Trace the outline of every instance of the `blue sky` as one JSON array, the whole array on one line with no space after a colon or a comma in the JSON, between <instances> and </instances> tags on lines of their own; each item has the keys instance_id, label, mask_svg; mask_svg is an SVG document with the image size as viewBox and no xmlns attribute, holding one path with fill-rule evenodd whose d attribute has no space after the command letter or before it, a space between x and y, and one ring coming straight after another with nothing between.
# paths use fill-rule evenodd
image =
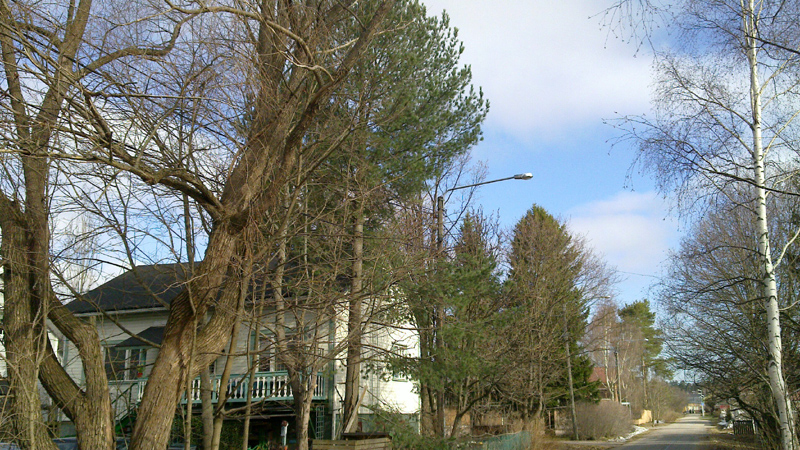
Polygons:
<instances>
[{"instance_id":1,"label":"blue sky","mask_svg":"<svg viewBox=\"0 0 800 450\"><path fill-rule=\"evenodd\" d=\"M649 112L651 55L617 39L601 23L601 11L612 2L597 0L566 0L562 2L507 0L422 0L431 16L446 10L465 47L462 62L472 67L474 84L481 87L492 105L484 129L484 140L473 149L473 159L487 164L489 180L524 172L534 173L534 179L527 181L511 181L480 187L476 197L486 212L498 212L502 225L510 227L535 203L568 222L573 232L583 235L607 262L618 269L623 280L617 287L617 303L625 304L648 296L648 288L656 279L670 248L676 247L680 237L679 221L669 213L669 205L655 190L652 178L638 174L627 178L634 152L630 145L612 146L610 142L618 133L603 121L624 115L645 114Z\"/></svg>"}]
</instances>

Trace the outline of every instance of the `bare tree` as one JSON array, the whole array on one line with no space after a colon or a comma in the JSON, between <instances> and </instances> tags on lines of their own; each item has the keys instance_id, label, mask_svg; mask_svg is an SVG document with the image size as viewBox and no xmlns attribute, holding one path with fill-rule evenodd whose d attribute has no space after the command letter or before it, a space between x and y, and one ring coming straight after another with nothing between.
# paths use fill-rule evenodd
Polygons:
<instances>
[{"instance_id":1,"label":"bare tree","mask_svg":"<svg viewBox=\"0 0 800 450\"><path fill-rule=\"evenodd\" d=\"M628 121L628 136L640 144L638 161L657 175L662 189L676 192L686 210L702 214L706 206L746 190L751 197L740 204L754 216L757 227L757 252L760 266L759 297L767 317L770 387L774 397L774 406L779 413L782 449L789 450L797 448L794 415L784 377L780 311L781 305L774 267L781 262L786 248L774 249L768 224L770 213L768 195L796 195L796 190L786 183L796 172L788 163L796 152L796 96L798 87L796 74L797 54L779 49L764 43L783 41L784 36L793 36L798 32L793 18L797 7L793 2L678 2L673 23L680 33L680 45L676 52L659 54L657 60L656 119L633 118Z\"/></svg>"},{"instance_id":2,"label":"bare tree","mask_svg":"<svg viewBox=\"0 0 800 450\"><path fill-rule=\"evenodd\" d=\"M115 18L133 27L147 27L146 22L130 16L139 13L154 19L153 32L137 34L165 39L162 45L127 45L128 35L111 21L110 32L93 47L82 47L86 27L92 17L92 2L84 1L62 14L32 6L3 4L3 58L8 92L5 112L10 126L6 188L2 200L4 269L10 359L20 361L15 391L33 393L38 367L31 355L43 355L42 382L78 428L81 446L104 448L113 445L110 406L99 341L91 325L78 321L65 311L51 291L49 278L48 179L51 157L90 161L187 195L206 213L212 223L205 257L185 293L172 303L168 327L139 412L132 445L135 449L165 446L172 416L186 382L206 364L210 356L192 357L219 353L229 333L238 291L237 283L224 281L234 255L242 250L240 236L273 206L278 192L295 166L300 151L310 143L303 137L376 34L393 3L388 1L351 8L335 1L315 9L260 5L199 4L179 7L117 9ZM181 34L181 26L198 15L223 16L253 52L255 64L247 73L253 82L244 107L253 111L243 138L218 190L208 185L206 173L198 172L190 157L181 159L172 149L168 129L173 123L167 101L153 101L154 91L139 91L132 64L117 64L124 58L144 57L145 62L167 54L178 42L191 44L200 34ZM54 322L80 350L88 386L81 391L61 370L51 352L44 352L34 332L42 330L45 316ZM22 442L41 449L51 444L41 428L37 400L16 403L24 420L19 426L31 430ZM118 134L117 124L124 121L128 130L152 130L151 105L162 105L161 131ZM38 96L38 84L25 85L21 70L31 68L46 87ZM336 35L342 23L355 19L360 23L350 36ZM52 147L51 137L64 135L78 138L67 146ZM197 331L195 318L206 314L214 302L216 314ZM51 32L54 17L64 17L63 34ZM58 122L69 117L61 113L65 104L80 121ZM319 157L337 149L339 141L333 139ZM207 64L187 67L202 75ZM150 88L168 86L168 79L162 76L163 84L146 86ZM79 84L80 80L94 80L90 87ZM23 311L33 311L37 316L28 318ZM164 91L161 100L175 97ZM231 104L221 114L234 112ZM21 247L35 249L20 254ZM347 127L339 135L350 133Z\"/></svg>"},{"instance_id":3,"label":"bare tree","mask_svg":"<svg viewBox=\"0 0 800 450\"><path fill-rule=\"evenodd\" d=\"M583 345L595 366L604 368L605 376L603 381L610 391L611 398L620 403L618 378L620 380L619 351L619 328L618 308L612 297L601 299L595 307L587 328L583 341Z\"/></svg>"},{"instance_id":4,"label":"bare tree","mask_svg":"<svg viewBox=\"0 0 800 450\"><path fill-rule=\"evenodd\" d=\"M4 79L3 118L2 192L0 196L0 219L6 311L4 317L8 361L16 368L10 375L20 441L23 448L47 448L53 446L42 424L36 380L40 378L58 405L75 423L81 446L95 448L111 448L113 444L110 404L100 345L93 327L77 320L65 311L52 289L50 259L53 155L75 149L75 141L61 139L61 129L73 127L85 130L76 118L81 116L82 97L98 79L95 72L114 62L138 57L159 58L172 48L184 22L179 20L161 22L163 33L154 36L155 42L142 38L130 39L130 28L112 18L106 24L111 26L94 28L92 2L87 0L56 10L43 10L41 6L17 2L0 4L0 39ZM76 344L86 365L86 386L80 389L64 372L46 338L45 321L49 319ZM169 9L150 5L140 8L145 16L169 14ZM108 48L112 41L121 46ZM144 18L141 25L151 22Z\"/></svg>"},{"instance_id":5,"label":"bare tree","mask_svg":"<svg viewBox=\"0 0 800 450\"><path fill-rule=\"evenodd\" d=\"M682 242L680 250L671 258L670 275L661 286L660 295L672 318L666 324L669 337L668 349L676 364L696 377L706 391L717 398L730 399L758 422L760 431L771 447L778 448L781 442L778 411L774 408L770 393L768 339L765 316L760 300L760 266L757 251L750 245L756 238L756 227L752 215L743 209L721 207L697 223ZM773 218L771 234L777 243L792 238L796 201L781 205L772 204ZM796 302L796 285L794 256L789 256L789 263L780 267L775 273L782 298ZM795 390L798 382L794 369L798 363L797 347L791 343L784 347L787 383L790 390ZM786 343L794 342L798 331L795 320L796 306L781 311L786 324L782 331ZM797 252L792 245L790 254Z\"/></svg>"}]
</instances>

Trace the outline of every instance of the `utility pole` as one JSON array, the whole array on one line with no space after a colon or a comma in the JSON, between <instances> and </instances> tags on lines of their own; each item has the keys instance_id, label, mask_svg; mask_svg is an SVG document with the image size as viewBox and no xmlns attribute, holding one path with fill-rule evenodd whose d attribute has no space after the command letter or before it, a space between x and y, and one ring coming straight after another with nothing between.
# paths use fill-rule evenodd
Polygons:
<instances>
[{"instance_id":1,"label":"utility pole","mask_svg":"<svg viewBox=\"0 0 800 450\"><path fill-rule=\"evenodd\" d=\"M615 362L616 374L616 386L617 402L622 403L621 393L620 370L618 356L618 349L616 346L614 349Z\"/></svg>"},{"instance_id":2,"label":"utility pole","mask_svg":"<svg viewBox=\"0 0 800 450\"><path fill-rule=\"evenodd\" d=\"M645 354L643 349L642 356L642 364L643 386L643 393L644 399L643 404L645 410L648 406L648 401L647 378L647 372L648 374L646 363ZM652 416L652 410L651 413Z\"/></svg>"},{"instance_id":3,"label":"utility pole","mask_svg":"<svg viewBox=\"0 0 800 450\"><path fill-rule=\"evenodd\" d=\"M444 258L444 247L443 243L444 229L443 217L444 213L444 196L437 196L437 240L436 259ZM436 323L435 346L437 350L437 358L441 357L444 344L441 331L443 327L445 316L445 310L443 300L436 308ZM445 392L444 388L439 388L436 394L436 421L441 428L441 436L446 438L446 417L444 405L445 405Z\"/></svg>"},{"instance_id":4,"label":"utility pole","mask_svg":"<svg viewBox=\"0 0 800 450\"><path fill-rule=\"evenodd\" d=\"M566 359L570 400L572 419L573 435L575 440L579 439L576 413L573 380L571 366L571 359L570 344L568 326L567 307L567 303L563 302L564 320L564 335Z\"/></svg>"}]
</instances>

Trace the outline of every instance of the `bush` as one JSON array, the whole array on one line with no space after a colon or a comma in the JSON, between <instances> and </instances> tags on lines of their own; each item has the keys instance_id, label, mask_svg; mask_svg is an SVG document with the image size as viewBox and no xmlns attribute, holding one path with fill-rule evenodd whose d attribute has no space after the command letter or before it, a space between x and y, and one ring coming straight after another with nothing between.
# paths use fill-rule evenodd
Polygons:
<instances>
[{"instance_id":1,"label":"bush","mask_svg":"<svg viewBox=\"0 0 800 450\"><path fill-rule=\"evenodd\" d=\"M243 438L244 428L242 422L229 420L223 422L220 437L220 450L241 450L243 443ZM202 419L198 416L192 417L192 435L191 439L193 445L200 449L202 448L203 436L203 426ZM176 416L173 425L171 433L170 441L176 443L180 443L184 442L184 424L182 416Z\"/></svg>"},{"instance_id":2,"label":"bush","mask_svg":"<svg viewBox=\"0 0 800 450\"><path fill-rule=\"evenodd\" d=\"M456 447L455 440L438 437L422 436L419 433L415 424L411 423L405 415L390 411L374 409L375 419L374 425L376 429L388 432L392 438L392 448L396 450L450 450Z\"/></svg>"},{"instance_id":3,"label":"bush","mask_svg":"<svg viewBox=\"0 0 800 450\"><path fill-rule=\"evenodd\" d=\"M576 405L576 410L578 430L580 439L596 440L621 436L629 433L632 429L632 421L629 409L627 407L612 401L602 401L596 404L590 403L580 403Z\"/></svg>"},{"instance_id":4,"label":"bush","mask_svg":"<svg viewBox=\"0 0 800 450\"><path fill-rule=\"evenodd\" d=\"M675 422L679 418L683 417L683 414L678 412L674 410L669 410L661 414L661 416L660 420L667 423Z\"/></svg>"}]
</instances>

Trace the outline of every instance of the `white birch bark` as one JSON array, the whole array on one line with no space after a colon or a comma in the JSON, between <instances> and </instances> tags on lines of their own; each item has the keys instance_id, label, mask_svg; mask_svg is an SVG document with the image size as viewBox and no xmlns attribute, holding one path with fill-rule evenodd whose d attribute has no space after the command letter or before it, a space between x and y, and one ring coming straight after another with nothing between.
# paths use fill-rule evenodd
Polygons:
<instances>
[{"instance_id":1,"label":"white birch bark","mask_svg":"<svg viewBox=\"0 0 800 450\"><path fill-rule=\"evenodd\" d=\"M743 1L743 26L750 73L750 94L753 120L752 125L753 144L752 153L756 186L756 228L758 235L758 251L763 267L762 291L765 304L768 332L769 365L768 372L771 391L778 415L782 450L794 450L798 447L794 429L794 417L783 374L781 330L776 279L770 251L770 238L769 238L765 165L766 154L762 140L762 117L761 92L758 75L758 51L756 39L758 20L755 10L754 0L748 0L746 5Z\"/></svg>"}]
</instances>

